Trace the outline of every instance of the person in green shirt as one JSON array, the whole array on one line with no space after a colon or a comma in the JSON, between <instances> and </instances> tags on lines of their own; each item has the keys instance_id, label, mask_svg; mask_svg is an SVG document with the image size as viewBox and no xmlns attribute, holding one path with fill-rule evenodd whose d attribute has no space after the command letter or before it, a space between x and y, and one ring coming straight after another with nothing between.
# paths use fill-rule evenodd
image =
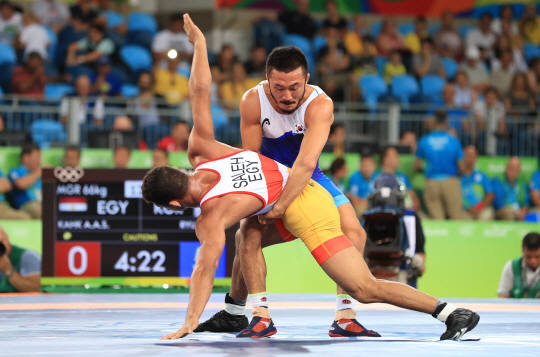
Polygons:
<instances>
[{"instance_id":1,"label":"person in green shirt","mask_svg":"<svg viewBox=\"0 0 540 357\"><path fill-rule=\"evenodd\" d=\"M37 253L31 250L21 248L11 244L7 233L0 226L0 293L25 292L38 292L40 289L41 267L41 258Z\"/></svg>"},{"instance_id":2,"label":"person in green shirt","mask_svg":"<svg viewBox=\"0 0 540 357\"><path fill-rule=\"evenodd\" d=\"M540 298L540 233L531 232L526 235L522 242L522 257L509 261L504 267L497 293L500 298Z\"/></svg>"}]
</instances>

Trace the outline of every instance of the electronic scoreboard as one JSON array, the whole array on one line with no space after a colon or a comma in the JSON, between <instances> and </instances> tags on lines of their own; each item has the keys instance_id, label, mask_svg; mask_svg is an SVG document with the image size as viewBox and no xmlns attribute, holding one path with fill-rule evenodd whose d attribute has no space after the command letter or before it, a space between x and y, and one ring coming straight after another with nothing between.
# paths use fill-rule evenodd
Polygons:
<instances>
[{"instance_id":1,"label":"electronic scoreboard","mask_svg":"<svg viewBox=\"0 0 540 357\"><path fill-rule=\"evenodd\" d=\"M201 209L188 209L182 212L171 211L145 202L142 198L142 180L147 170L103 169L84 170L59 167L55 169L43 169L43 277L171 277L190 278L200 245L195 233L195 224ZM227 244L219 263L215 278L224 278L231 267L234 250L233 244ZM228 242L234 242L235 227L227 232Z\"/></svg>"}]
</instances>

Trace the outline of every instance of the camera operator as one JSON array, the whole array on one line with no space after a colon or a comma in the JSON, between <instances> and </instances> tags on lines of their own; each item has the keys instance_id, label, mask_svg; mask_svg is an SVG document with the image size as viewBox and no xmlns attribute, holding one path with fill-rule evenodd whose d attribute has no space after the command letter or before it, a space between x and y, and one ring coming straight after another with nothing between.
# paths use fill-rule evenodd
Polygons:
<instances>
[{"instance_id":1,"label":"camera operator","mask_svg":"<svg viewBox=\"0 0 540 357\"><path fill-rule=\"evenodd\" d=\"M398 281L415 287L417 280L425 271L425 253L424 248L425 238L420 219L414 211L405 209L405 185L393 174L383 173L375 179L373 185L374 191L368 198L369 206L362 219L362 224L367 234L365 253L371 273L377 278Z\"/></svg>"},{"instance_id":2,"label":"camera operator","mask_svg":"<svg viewBox=\"0 0 540 357\"><path fill-rule=\"evenodd\" d=\"M41 267L41 258L36 252L11 245L9 238L5 231L0 226L0 293L19 292L38 292L40 289Z\"/></svg>"}]
</instances>

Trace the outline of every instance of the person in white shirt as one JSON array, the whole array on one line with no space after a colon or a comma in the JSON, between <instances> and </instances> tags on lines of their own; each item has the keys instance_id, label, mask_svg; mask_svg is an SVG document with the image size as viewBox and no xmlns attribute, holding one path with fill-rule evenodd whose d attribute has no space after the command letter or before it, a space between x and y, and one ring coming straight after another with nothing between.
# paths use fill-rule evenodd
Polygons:
<instances>
[{"instance_id":1,"label":"person in white shirt","mask_svg":"<svg viewBox=\"0 0 540 357\"><path fill-rule=\"evenodd\" d=\"M491 25L492 32L499 36L502 32L502 21L509 21L511 24L511 34L516 35L520 32L517 25L513 18L513 8L509 5L501 7L500 18L494 19Z\"/></svg>"},{"instance_id":2,"label":"person in white shirt","mask_svg":"<svg viewBox=\"0 0 540 357\"><path fill-rule=\"evenodd\" d=\"M99 97L94 101L88 99L90 93L91 83L89 77L85 75L82 75L77 78L75 85L75 95L81 100L77 112L77 118L80 124L92 123L96 126L102 126L104 117L104 103L102 98ZM69 102L68 98L63 98L60 107L60 115L62 123L66 123L69 115ZM91 107L93 107L93 113L92 117L89 116Z\"/></svg>"},{"instance_id":3,"label":"person in white shirt","mask_svg":"<svg viewBox=\"0 0 540 357\"><path fill-rule=\"evenodd\" d=\"M469 31L466 37L466 44L467 48L476 47L480 49L485 50L485 55L490 57L492 53L492 48L496 40L496 36L491 30L492 15L486 13L481 16L479 23L479 28Z\"/></svg>"},{"instance_id":4,"label":"person in white shirt","mask_svg":"<svg viewBox=\"0 0 540 357\"><path fill-rule=\"evenodd\" d=\"M39 0L33 2L31 6L32 11L40 21L42 25L51 27L58 33L61 29L67 22L70 15L68 7L64 2L55 0Z\"/></svg>"},{"instance_id":5,"label":"person in white shirt","mask_svg":"<svg viewBox=\"0 0 540 357\"><path fill-rule=\"evenodd\" d=\"M11 2L7 1L0 1L0 43L12 44L16 37L18 33L22 30L23 26L22 15L15 11L15 8Z\"/></svg>"},{"instance_id":6,"label":"person in white shirt","mask_svg":"<svg viewBox=\"0 0 540 357\"><path fill-rule=\"evenodd\" d=\"M497 293L500 298L540 298L540 234L531 232L526 235L522 242L522 250L523 256L514 260L508 261L504 267Z\"/></svg>"},{"instance_id":7,"label":"person in white shirt","mask_svg":"<svg viewBox=\"0 0 540 357\"><path fill-rule=\"evenodd\" d=\"M14 46L19 49L24 49L24 58L30 53L35 52L39 53L43 60L48 60L48 54L47 50L51 43L51 39L45 27L38 23L37 17L29 12L24 15L24 27L18 36L17 40L14 42Z\"/></svg>"},{"instance_id":8,"label":"person in white shirt","mask_svg":"<svg viewBox=\"0 0 540 357\"><path fill-rule=\"evenodd\" d=\"M155 36L152 42L152 51L154 59L154 64L157 66L162 67L166 66L166 60L168 51L172 49L176 50L182 60L184 59L191 63L194 49L192 44L188 40L187 36L183 30L183 18L181 14L173 14L170 18L169 28L161 31Z\"/></svg>"}]
</instances>

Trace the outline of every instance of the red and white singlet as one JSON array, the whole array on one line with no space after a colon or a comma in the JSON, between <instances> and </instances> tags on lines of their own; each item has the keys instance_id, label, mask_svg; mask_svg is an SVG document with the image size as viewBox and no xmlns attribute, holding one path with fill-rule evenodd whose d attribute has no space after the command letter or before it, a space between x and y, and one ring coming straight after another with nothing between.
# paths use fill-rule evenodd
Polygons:
<instances>
[{"instance_id":1,"label":"red and white singlet","mask_svg":"<svg viewBox=\"0 0 540 357\"><path fill-rule=\"evenodd\" d=\"M199 204L201 206L207 201L213 198L220 197L230 194L248 194L257 197L262 201L264 205L262 209L251 216L253 216L269 212L279 197L285 185L289 175L289 169L283 165L273 160L252 151L244 150L223 157L205 162L197 166L195 171L204 170L215 172L219 176L218 180L203 196Z\"/></svg>"}]
</instances>

